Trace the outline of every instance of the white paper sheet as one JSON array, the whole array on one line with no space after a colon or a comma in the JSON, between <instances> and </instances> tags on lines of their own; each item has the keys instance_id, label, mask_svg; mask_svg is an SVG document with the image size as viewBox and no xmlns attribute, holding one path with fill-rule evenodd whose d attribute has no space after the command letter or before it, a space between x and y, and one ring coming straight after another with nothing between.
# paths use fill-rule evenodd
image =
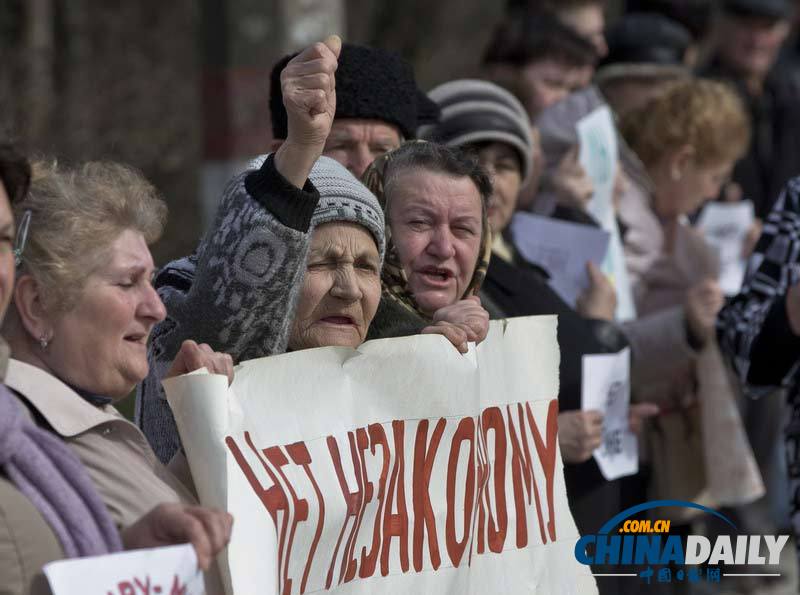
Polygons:
<instances>
[{"instance_id":1,"label":"white paper sheet","mask_svg":"<svg viewBox=\"0 0 800 595\"><path fill-rule=\"evenodd\" d=\"M726 296L732 296L739 293L746 271L747 261L743 256L743 250L747 235L754 221L754 212L752 202L747 200L733 203L711 202L705 206L697 222L697 226L701 229L707 242L717 251L720 262L720 276L719 283Z\"/></svg>"},{"instance_id":2,"label":"white paper sheet","mask_svg":"<svg viewBox=\"0 0 800 595\"><path fill-rule=\"evenodd\" d=\"M614 182L618 165L618 147L615 127L610 109L606 106L601 106L580 120L576 125L580 146L579 161L591 179L594 187L594 193L587 209L598 222L610 235L609 248L604 259L602 269L611 279L616 289L617 299L616 319L620 321L630 320L636 318L636 310L626 267L620 232L616 219L613 201Z\"/></svg>"},{"instance_id":3,"label":"white paper sheet","mask_svg":"<svg viewBox=\"0 0 800 595\"><path fill-rule=\"evenodd\" d=\"M198 567L196 555L193 546L186 544L160 548L135 550L111 555L64 560L47 564L43 569L54 595L201 595L205 594L203 576Z\"/></svg>"},{"instance_id":4,"label":"white paper sheet","mask_svg":"<svg viewBox=\"0 0 800 595\"><path fill-rule=\"evenodd\" d=\"M525 259L545 269L551 276L550 284L566 303L574 308L578 296L590 284L585 263L590 261L601 267L608 249L610 234L602 229L590 226L566 222L550 218L519 212L514 215L511 225L514 242L520 253Z\"/></svg>"},{"instance_id":5,"label":"white paper sheet","mask_svg":"<svg viewBox=\"0 0 800 595\"><path fill-rule=\"evenodd\" d=\"M616 354L584 355L582 363L582 409L586 411L593 410L601 412L604 416L602 445L594 451L593 455L605 479L612 480L636 473L638 469L638 444L636 435L630 430L629 421L630 387L630 350L626 348Z\"/></svg>"},{"instance_id":6,"label":"white paper sheet","mask_svg":"<svg viewBox=\"0 0 800 595\"><path fill-rule=\"evenodd\" d=\"M359 349L329 348L306 350L242 363L230 388L223 376L185 376L164 381L202 503L227 509L236 517L227 559L233 593L270 595L330 591L336 593L398 595L410 593L465 594L529 594L590 595L598 592L589 568L577 563L573 553L578 534L568 506L557 437L558 353L555 316L492 321L488 337L475 349L474 357L463 357L442 336L426 335L366 342Z\"/></svg>"}]
</instances>

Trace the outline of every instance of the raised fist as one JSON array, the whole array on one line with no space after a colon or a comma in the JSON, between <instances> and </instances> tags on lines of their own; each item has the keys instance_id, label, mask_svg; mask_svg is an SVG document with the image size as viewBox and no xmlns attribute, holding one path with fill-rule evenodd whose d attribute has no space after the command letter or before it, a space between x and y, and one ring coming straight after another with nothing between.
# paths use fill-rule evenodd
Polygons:
<instances>
[{"instance_id":1,"label":"raised fist","mask_svg":"<svg viewBox=\"0 0 800 595\"><path fill-rule=\"evenodd\" d=\"M340 38L334 35L329 37L323 42L318 42L305 49L289 62L281 74L281 88L288 119L287 143L304 146L324 146L332 125L336 109L335 75L342 43Z\"/></svg>"}]
</instances>

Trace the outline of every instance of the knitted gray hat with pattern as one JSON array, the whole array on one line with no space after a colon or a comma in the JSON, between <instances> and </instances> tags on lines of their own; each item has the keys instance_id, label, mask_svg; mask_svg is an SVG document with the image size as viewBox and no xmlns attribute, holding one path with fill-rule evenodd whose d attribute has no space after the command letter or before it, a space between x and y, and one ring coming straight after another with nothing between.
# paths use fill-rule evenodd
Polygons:
<instances>
[{"instance_id":1,"label":"knitted gray hat with pattern","mask_svg":"<svg viewBox=\"0 0 800 595\"><path fill-rule=\"evenodd\" d=\"M379 253L382 267L385 251L385 227L383 211L377 198L353 174L337 161L322 155L314 164L308 178L320 194L320 198L311 220L311 227L337 221L346 221L358 224L366 228L374 237ZM268 156L264 154L252 159L246 168L251 170L261 168Z\"/></svg>"},{"instance_id":2,"label":"knitted gray hat with pattern","mask_svg":"<svg viewBox=\"0 0 800 595\"><path fill-rule=\"evenodd\" d=\"M420 137L449 146L458 146L491 141L506 143L516 149L519 154L523 181L527 180L532 168L533 146L530 120L520 102L506 90L491 82L473 79L460 79L440 85L429 92L429 97L441 107L441 121L435 125L421 127L418 132Z\"/></svg>"},{"instance_id":3,"label":"knitted gray hat with pattern","mask_svg":"<svg viewBox=\"0 0 800 595\"><path fill-rule=\"evenodd\" d=\"M320 194L320 199L311 220L311 228L327 223L339 221L353 222L366 228L373 236L377 245L382 267L385 250L385 217L377 199L354 175L336 160L323 156L317 160L311 171L309 178Z\"/></svg>"}]
</instances>

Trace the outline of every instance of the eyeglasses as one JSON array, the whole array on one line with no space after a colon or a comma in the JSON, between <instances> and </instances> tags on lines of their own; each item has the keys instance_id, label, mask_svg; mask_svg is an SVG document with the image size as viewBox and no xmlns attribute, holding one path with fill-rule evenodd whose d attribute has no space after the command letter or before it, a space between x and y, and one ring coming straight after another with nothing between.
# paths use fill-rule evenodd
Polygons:
<instances>
[{"instance_id":1,"label":"eyeglasses","mask_svg":"<svg viewBox=\"0 0 800 595\"><path fill-rule=\"evenodd\" d=\"M19 224L15 240L15 245L13 251L15 262L15 266L19 267L22 261L22 255L26 244L31 217L31 210L26 210L23 215Z\"/></svg>"}]
</instances>

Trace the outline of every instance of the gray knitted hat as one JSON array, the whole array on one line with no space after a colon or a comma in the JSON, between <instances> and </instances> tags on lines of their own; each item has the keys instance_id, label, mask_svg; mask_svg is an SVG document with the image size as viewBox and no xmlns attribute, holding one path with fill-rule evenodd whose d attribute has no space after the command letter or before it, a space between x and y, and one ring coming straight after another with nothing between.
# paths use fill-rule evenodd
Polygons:
<instances>
[{"instance_id":1,"label":"gray knitted hat","mask_svg":"<svg viewBox=\"0 0 800 595\"><path fill-rule=\"evenodd\" d=\"M514 147L520 155L523 183L531 173L533 154L533 144L530 121L523 107L515 97L497 85L487 81L472 79L462 79L449 82L438 86L429 92L429 97L441 107L441 119L437 125L421 127L418 133L420 137L449 146L458 146L475 143L496 141L506 143Z\"/></svg>"},{"instance_id":2,"label":"gray knitted hat","mask_svg":"<svg viewBox=\"0 0 800 595\"><path fill-rule=\"evenodd\" d=\"M384 214L376 197L342 165L333 159L323 156L317 160L311 171L309 178L320 194L320 199L311 221L311 227L337 221L346 221L358 224L366 228L373 235L379 251L381 268L383 263L385 248L385 231Z\"/></svg>"},{"instance_id":3,"label":"gray knitted hat","mask_svg":"<svg viewBox=\"0 0 800 595\"><path fill-rule=\"evenodd\" d=\"M309 175L310 180L320 194L320 199L311 220L311 227L335 221L349 221L365 227L374 237L379 251L381 268L385 252L385 227L383 211L376 197L340 163L328 157L322 156L315 163ZM247 166L248 170L259 169L269 155L265 154L252 159Z\"/></svg>"}]
</instances>

